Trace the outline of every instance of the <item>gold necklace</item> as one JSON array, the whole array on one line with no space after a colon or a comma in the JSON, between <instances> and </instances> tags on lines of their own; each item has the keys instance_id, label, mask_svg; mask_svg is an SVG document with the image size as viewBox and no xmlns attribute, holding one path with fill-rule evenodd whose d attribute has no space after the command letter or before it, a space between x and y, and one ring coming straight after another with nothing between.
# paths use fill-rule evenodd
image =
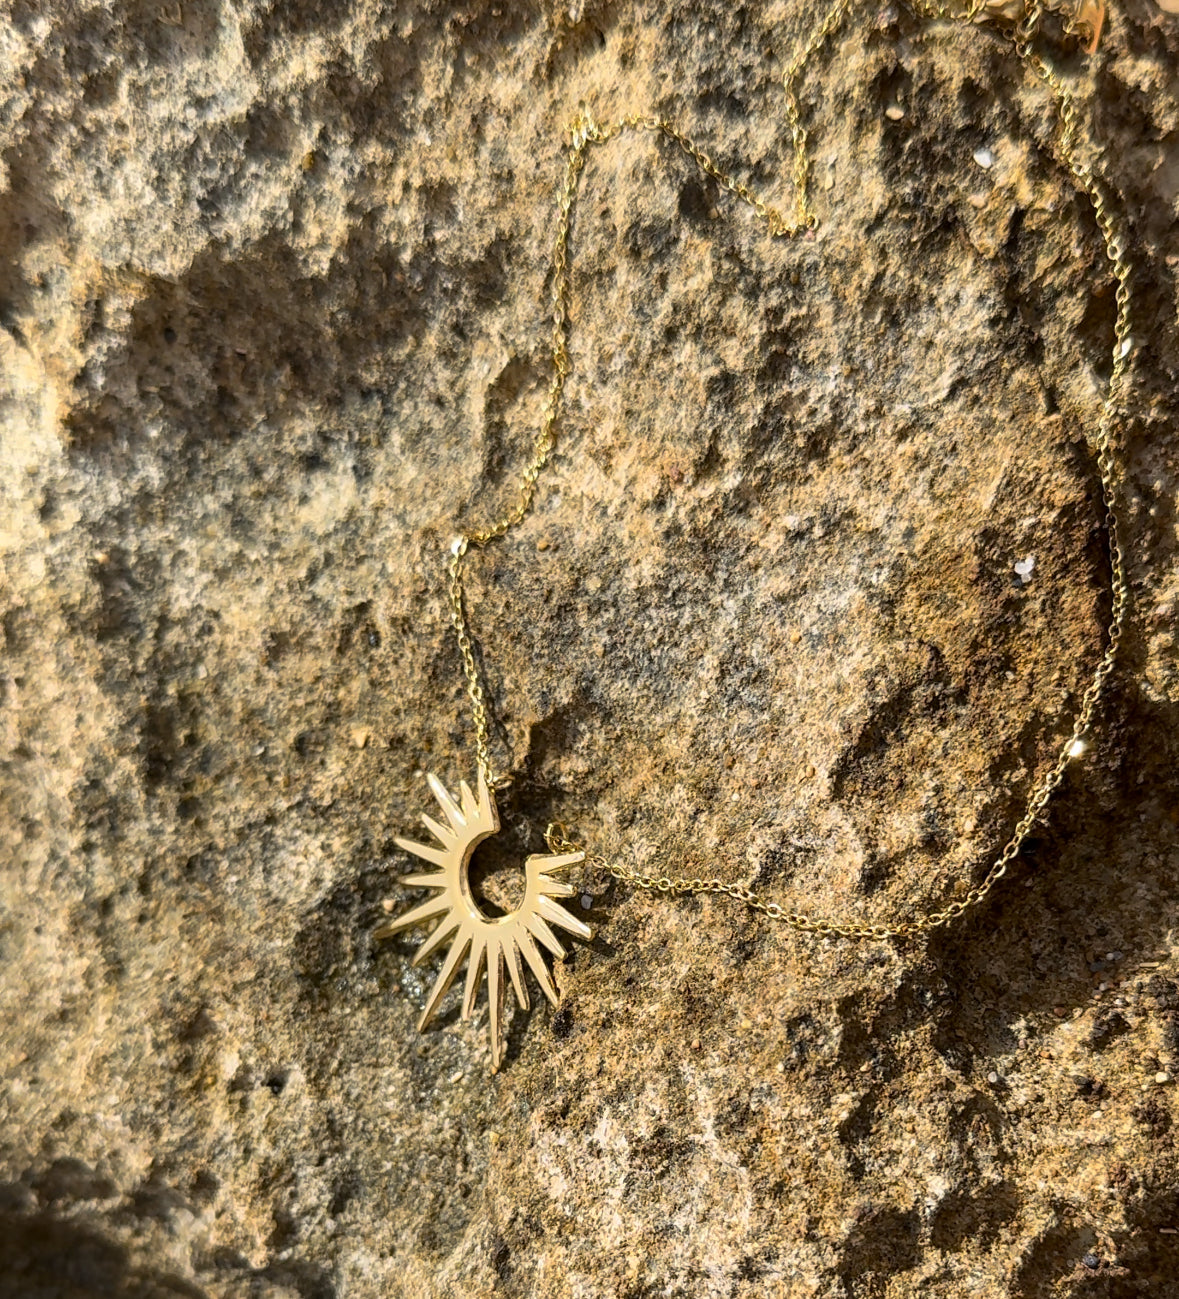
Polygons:
<instances>
[{"instance_id":1,"label":"gold necklace","mask_svg":"<svg viewBox=\"0 0 1179 1299\"><path fill-rule=\"evenodd\" d=\"M720 185L751 208L773 236L795 236L818 225L807 199L808 156L796 85L804 65L842 24L852 0L836 0L786 67L783 83L794 152L792 213L788 218L720 168L694 140L665 118L635 115L602 125L584 108L571 124L552 261L552 372L541 427L521 478L516 505L483 529L458 536L447 564L450 615L461 655L475 728L477 789L463 782L456 800L432 773L427 780L446 820L422 817L437 846L397 838L396 844L433 868L402 877L404 886L433 890L434 896L376 930L378 939L420 924L438 922L412 958L415 966L450 939L450 948L422 1011L418 1027L424 1030L466 961L463 1019L471 1017L486 969L492 1068L501 1064L505 967L521 1007L529 1006L525 964L554 1006L559 998L541 949L561 960L567 953L554 928L588 939L592 931L560 903L578 890L556 877L588 856L559 823L550 823L544 835L549 852L526 858L524 899L508 916L487 916L471 892L469 870L475 846L501 828L493 791L509 782L494 773L488 742L489 720L464 611L463 564L471 546L483 547L521 522L532 509L538 478L553 449L563 393L571 368L568 347L571 291L569 256L570 221L587 152L631 131L648 131L673 142ZM723 893L797 930L820 935L879 940L916 935L945 925L982 901L1008 869L1090 730L1093 714L1115 662L1127 615L1128 594L1111 438L1118 394L1130 354L1130 274L1124 239L1101 184L1077 152L1077 106L1062 77L1033 46L1045 9L1041 0L973 0L967 9L915 0L917 14L937 21L1006 23L1017 56L1047 85L1056 103L1060 127L1056 147L1061 161L1092 204L1117 286L1113 360L1108 390L1091 441L1100 478L1111 572L1112 606L1105 651L1085 691L1069 736L1050 769L1035 786L1010 839L979 884L941 909L888 923L866 923L793 912L743 886L714 878L651 876L595 855L587 860L622 882L662 893ZM1077 0L1079 8L1063 17L1064 30L1094 48L1105 16L1101 0Z\"/></svg>"}]
</instances>

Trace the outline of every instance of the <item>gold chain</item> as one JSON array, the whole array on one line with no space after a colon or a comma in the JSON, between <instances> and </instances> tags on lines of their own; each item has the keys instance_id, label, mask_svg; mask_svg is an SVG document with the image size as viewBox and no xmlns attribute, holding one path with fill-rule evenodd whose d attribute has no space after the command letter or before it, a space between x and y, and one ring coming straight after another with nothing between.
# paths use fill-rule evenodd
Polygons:
<instances>
[{"instance_id":1,"label":"gold chain","mask_svg":"<svg viewBox=\"0 0 1179 1299\"><path fill-rule=\"evenodd\" d=\"M943 926L983 900L1004 874L1061 781L1084 736L1115 663L1126 620L1128 597L1112 440L1118 397L1130 354L1130 272L1123 236L1102 186L1077 149L1077 104L1060 75L1032 46L1043 12L1042 0L1032 0L1009 34L1017 54L1052 91L1061 124L1056 144L1060 159L1092 204L1117 286L1112 373L1092 442L1100 477L1111 572L1112 606L1105 651L1085 691L1070 734L1049 771L1036 786L1009 842L979 884L941 909L885 925L828 919L788 910L745 887L713 878L650 876L594 855L586 860L621 881L662 893L722 893L800 931L853 938L881 939L911 935ZM568 248L571 216L587 151L630 131L649 131L676 143L705 173L754 210L772 235L795 236L818 225L807 198L808 156L796 85L804 65L839 27L851 7L851 0L837 0L790 61L782 77L794 151L794 209L789 219L720 168L696 142L667 119L636 114L602 126L584 108L571 125L552 261L551 379L540 428L513 507L484 529L461 534L453 545L448 566L451 621L456 632L473 713L479 769L491 787L508 783L493 774L488 742L488 717L464 612L463 562L471 545L482 547L522 521L532 508L537 480L553 449L564 387L571 369L568 347L571 287ZM917 13L933 20L975 23L988 7L988 0L973 0L965 9L911 0ZM559 823L550 824L545 835L552 853L581 850ZM1076 31L1066 20L1065 31Z\"/></svg>"}]
</instances>

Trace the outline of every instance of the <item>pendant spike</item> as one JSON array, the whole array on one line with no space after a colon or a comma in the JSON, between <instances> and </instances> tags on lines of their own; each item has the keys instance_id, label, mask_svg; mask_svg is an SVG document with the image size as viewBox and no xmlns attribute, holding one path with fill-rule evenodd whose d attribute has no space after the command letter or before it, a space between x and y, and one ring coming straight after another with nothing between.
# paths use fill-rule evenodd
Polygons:
<instances>
[{"instance_id":1,"label":"pendant spike","mask_svg":"<svg viewBox=\"0 0 1179 1299\"><path fill-rule=\"evenodd\" d=\"M469 1020L473 1014L475 1003L482 981L484 959L486 954L487 940L481 935L476 935L472 941L472 947L468 964L466 982L461 1012L463 1020Z\"/></svg>"},{"instance_id":2,"label":"pendant spike","mask_svg":"<svg viewBox=\"0 0 1179 1299\"><path fill-rule=\"evenodd\" d=\"M539 914L533 913L526 917L525 923L529 931L558 959L563 959L567 954L567 950L553 933L545 919Z\"/></svg>"},{"instance_id":3,"label":"pendant spike","mask_svg":"<svg viewBox=\"0 0 1179 1299\"><path fill-rule=\"evenodd\" d=\"M401 876L399 881L403 887L423 887L439 889L448 887L447 878L445 872L434 872L432 873L415 873Z\"/></svg>"},{"instance_id":4,"label":"pendant spike","mask_svg":"<svg viewBox=\"0 0 1179 1299\"><path fill-rule=\"evenodd\" d=\"M374 937L379 938L388 937L405 929L429 920L451 909L450 900L443 894L430 899L403 915L395 917L381 925L374 933Z\"/></svg>"},{"instance_id":5,"label":"pendant spike","mask_svg":"<svg viewBox=\"0 0 1179 1299\"><path fill-rule=\"evenodd\" d=\"M445 850L437 848L431 845L424 845L402 837L398 837L393 840L397 847L439 867L444 867L450 859L450 854Z\"/></svg>"},{"instance_id":6,"label":"pendant spike","mask_svg":"<svg viewBox=\"0 0 1179 1299\"><path fill-rule=\"evenodd\" d=\"M489 1029L491 1041L492 1066L493 1072L498 1071L502 1058L503 1047L502 1038L502 1026L504 1006L503 963L503 951L499 941L489 941L487 953L487 971L489 1014Z\"/></svg>"},{"instance_id":7,"label":"pendant spike","mask_svg":"<svg viewBox=\"0 0 1179 1299\"><path fill-rule=\"evenodd\" d=\"M547 873L563 871L570 866L584 862L586 854L583 850L571 853L559 854L540 854L528 860L536 860L543 872Z\"/></svg>"},{"instance_id":8,"label":"pendant spike","mask_svg":"<svg viewBox=\"0 0 1179 1299\"><path fill-rule=\"evenodd\" d=\"M545 995L552 1005L556 1006L559 1002L559 996L543 957L529 933L521 932L518 937L519 946L533 974Z\"/></svg>"},{"instance_id":9,"label":"pendant spike","mask_svg":"<svg viewBox=\"0 0 1179 1299\"><path fill-rule=\"evenodd\" d=\"M578 891L576 887L562 881L553 880L547 874L538 874L537 879L538 891L542 896L555 897L568 897L576 895Z\"/></svg>"},{"instance_id":10,"label":"pendant spike","mask_svg":"<svg viewBox=\"0 0 1179 1299\"><path fill-rule=\"evenodd\" d=\"M419 1031L424 1030L436 1012L440 1003L453 983L469 944L469 939L461 935L453 944L433 987L418 1022Z\"/></svg>"},{"instance_id":11,"label":"pendant spike","mask_svg":"<svg viewBox=\"0 0 1179 1299\"><path fill-rule=\"evenodd\" d=\"M554 924L585 940L592 939L592 930L586 925L571 914L563 907L549 898L542 896L538 903L538 909L541 915Z\"/></svg>"},{"instance_id":12,"label":"pendant spike","mask_svg":"<svg viewBox=\"0 0 1179 1299\"><path fill-rule=\"evenodd\" d=\"M505 952L505 958L509 973L518 1003L523 1010L528 1010L530 1006L530 1000L524 974L523 964L521 954L514 938L509 943Z\"/></svg>"},{"instance_id":13,"label":"pendant spike","mask_svg":"<svg viewBox=\"0 0 1179 1299\"><path fill-rule=\"evenodd\" d=\"M450 849L456 841L456 834L448 827L444 826L428 814L422 814L422 820L426 827L444 844Z\"/></svg>"},{"instance_id":14,"label":"pendant spike","mask_svg":"<svg viewBox=\"0 0 1179 1299\"><path fill-rule=\"evenodd\" d=\"M457 927L459 923L458 917L452 913L446 916L430 936L416 951L411 960L411 966L418 966L442 944L445 940Z\"/></svg>"},{"instance_id":15,"label":"pendant spike","mask_svg":"<svg viewBox=\"0 0 1179 1299\"><path fill-rule=\"evenodd\" d=\"M427 782L455 834L461 834L468 824L463 812L437 776L433 773L428 773Z\"/></svg>"}]
</instances>

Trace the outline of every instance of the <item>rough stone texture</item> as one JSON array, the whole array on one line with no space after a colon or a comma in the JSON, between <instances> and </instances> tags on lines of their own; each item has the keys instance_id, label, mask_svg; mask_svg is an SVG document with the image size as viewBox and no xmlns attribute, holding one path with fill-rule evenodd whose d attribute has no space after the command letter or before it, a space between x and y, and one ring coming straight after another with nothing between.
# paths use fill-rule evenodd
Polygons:
<instances>
[{"instance_id":1,"label":"rough stone texture","mask_svg":"<svg viewBox=\"0 0 1179 1299\"><path fill-rule=\"evenodd\" d=\"M1126 200L1138 311L1124 455L1133 621L1094 749L1074 766L1029 849L986 905L931 941L867 945L800 937L724 899L668 900L586 875L598 937L557 970L563 1005L512 1014L508 1064L490 1077L485 1015L414 1032L430 972L409 967L416 940L372 941L408 860L391 845L428 807L427 766L452 785L473 775L472 734L442 586L446 545L508 503L544 398L548 266L563 127L577 106L673 114L740 175L787 203L790 152L777 76L814 11L790 5L201 0L7 0L0 25L0 386L2 500L0 1295L303 1299L384 1296L1166 1296L1179 1284L1179 1176L1173 1142L1179 1026L1175 450L1179 27L1144 0L1115 8L1097 60L1072 60L1097 161ZM592 155L574 228L574 370L559 448L525 526L473 560L469 606L506 772L504 851L480 859L486 897L511 900L517 862L553 816L622 861L724 875L823 914L895 917L958 895L986 872L1063 737L1102 645L1109 577L1088 445L1110 363L1113 299L1093 216L1051 159L1048 99L992 31L935 32L898 6L865 6L805 79L819 231L777 242L667 144L634 135Z\"/></svg>"}]
</instances>

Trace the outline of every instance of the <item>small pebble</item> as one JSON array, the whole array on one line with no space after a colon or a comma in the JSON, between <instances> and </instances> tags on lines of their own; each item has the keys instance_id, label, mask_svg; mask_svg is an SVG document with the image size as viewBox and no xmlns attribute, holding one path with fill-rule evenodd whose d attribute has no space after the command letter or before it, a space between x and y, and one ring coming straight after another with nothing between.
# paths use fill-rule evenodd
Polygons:
<instances>
[{"instance_id":1,"label":"small pebble","mask_svg":"<svg viewBox=\"0 0 1179 1299\"><path fill-rule=\"evenodd\" d=\"M885 116L892 121L898 121L904 118L905 114L903 107L894 103L885 108Z\"/></svg>"},{"instance_id":2,"label":"small pebble","mask_svg":"<svg viewBox=\"0 0 1179 1299\"><path fill-rule=\"evenodd\" d=\"M1101 1261L1099 1257L1092 1253L1086 1253L1083 1257L1082 1262L1085 1267L1091 1270L1097 1270L1100 1266Z\"/></svg>"},{"instance_id":3,"label":"small pebble","mask_svg":"<svg viewBox=\"0 0 1179 1299\"><path fill-rule=\"evenodd\" d=\"M1154 1081L1156 1084L1163 1085L1170 1082L1171 1078L1170 1074L1164 1071L1158 1071L1154 1077Z\"/></svg>"},{"instance_id":4,"label":"small pebble","mask_svg":"<svg viewBox=\"0 0 1179 1299\"><path fill-rule=\"evenodd\" d=\"M583 894L580 899L580 903L583 909L587 910L591 908L593 903L593 899L591 895L587 894Z\"/></svg>"},{"instance_id":5,"label":"small pebble","mask_svg":"<svg viewBox=\"0 0 1179 1299\"><path fill-rule=\"evenodd\" d=\"M536 549L541 552L546 551L550 548L550 541L546 538L540 538L536 543Z\"/></svg>"},{"instance_id":6,"label":"small pebble","mask_svg":"<svg viewBox=\"0 0 1179 1299\"><path fill-rule=\"evenodd\" d=\"M995 1085L999 1083L1000 1077L998 1073L994 1071L988 1072L987 1079L988 1083Z\"/></svg>"},{"instance_id":7,"label":"small pebble","mask_svg":"<svg viewBox=\"0 0 1179 1299\"><path fill-rule=\"evenodd\" d=\"M977 165L985 169L988 169L993 166L995 159L993 152L988 148L982 147L973 152L973 158Z\"/></svg>"}]
</instances>

